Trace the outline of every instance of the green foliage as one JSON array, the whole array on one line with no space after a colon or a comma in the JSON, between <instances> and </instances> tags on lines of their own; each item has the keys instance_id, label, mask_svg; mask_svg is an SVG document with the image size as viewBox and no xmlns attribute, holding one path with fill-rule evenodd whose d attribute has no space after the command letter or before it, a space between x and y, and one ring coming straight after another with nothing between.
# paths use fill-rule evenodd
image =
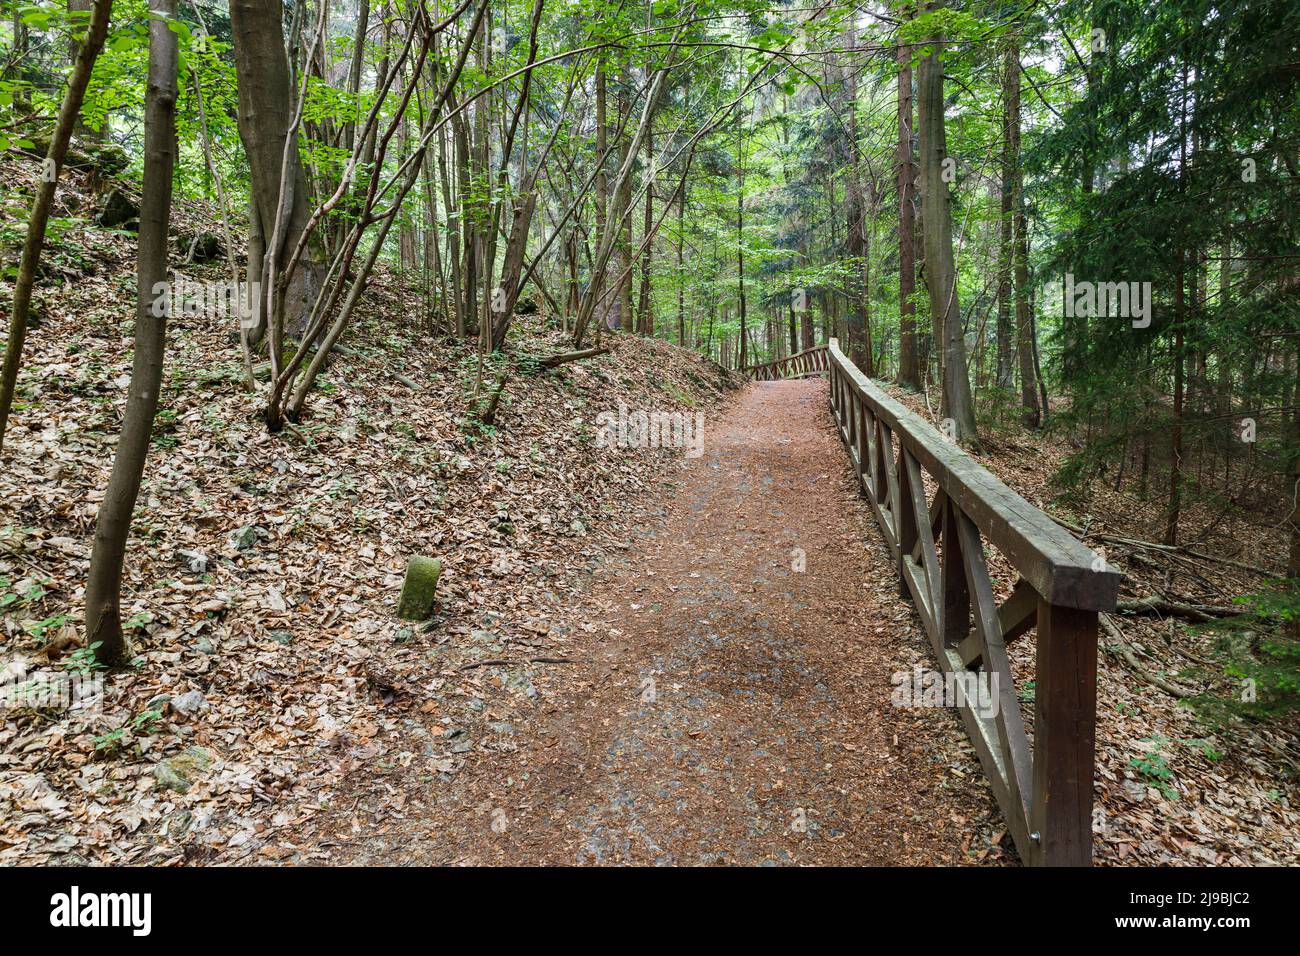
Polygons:
<instances>
[{"instance_id":1,"label":"green foliage","mask_svg":"<svg viewBox=\"0 0 1300 956\"><path fill-rule=\"evenodd\" d=\"M1228 692L1200 695L1191 702L1200 716L1212 725L1225 727L1239 718L1252 721L1293 715L1300 710L1300 633L1296 629L1300 618L1300 582L1289 582L1271 590L1239 597L1235 601L1244 609L1242 615L1213 622L1198 628L1214 638L1214 652L1221 668L1218 673L1203 669L1204 677L1227 678Z\"/></svg>"},{"instance_id":2,"label":"green foliage","mask_svg":"<svg viewBox=\"0 0 1300 956\"><path fill-rule=\"evenodd\" d=\"M96 660L96 653L102 642L96 641L86 647L77 649L61 662L64 669L86 676L97 670L105 670L105 666Z\"/></svg>"},{"instance_id":3,"label":"green foliage","mask_svg":"<svg viewBox=\"0 0 1300 956\"><path fill-rule=\"evenodd\" d=\"M1166 750L1170 742L1164 735L1157 734L1144 740L1149 749L1143 755L1130 758L1130 766L1139 773L1146 782L1160 790L1168 800L1178 799L1178 792L1174 785L1175 777L1168 761Z\"/></svg>"}]
</instances>

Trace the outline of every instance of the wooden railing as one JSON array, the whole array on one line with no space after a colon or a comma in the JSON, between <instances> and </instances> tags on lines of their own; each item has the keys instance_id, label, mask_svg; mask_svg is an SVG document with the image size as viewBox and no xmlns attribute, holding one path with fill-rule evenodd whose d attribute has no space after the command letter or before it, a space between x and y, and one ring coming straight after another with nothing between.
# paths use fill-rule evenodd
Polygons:
<instances>
[{"instance_id":1,"label":"wooden railing","mask_svg":"<svg viewBox=\"0 0 1300 956\"><path fill-rule=\"evenodd\" d=\"M1090 865L1091 851L1098 612L1114 609L1120 577L1097 555L983 468L961 449L866 378L831 339L827 347L832 411L862 488L873 509L898 570L903 596L912 598L943 672L979 671L996 691L996 707L960 706L961 716L992 786L1022 860L1031 865ZM1006 646L1037 627L1032 748L1025 729ZM984 556L985 542L999 549L1020 575L1009 597L998 606ZM923 474L929 475L937 489L928 504Z\"/></svg>"},{"instance_id":2,"label":"wooden railing","mask_svg":"<svg viewBox=\"0 0 1300 956\"><path fill-rule=\"evenodd\" d=\"M779 360L743 369L753 381L765 381L789 378L794 378L827 373L829 369L828 346L817 346Z\"/></svg>"}]
</instances>

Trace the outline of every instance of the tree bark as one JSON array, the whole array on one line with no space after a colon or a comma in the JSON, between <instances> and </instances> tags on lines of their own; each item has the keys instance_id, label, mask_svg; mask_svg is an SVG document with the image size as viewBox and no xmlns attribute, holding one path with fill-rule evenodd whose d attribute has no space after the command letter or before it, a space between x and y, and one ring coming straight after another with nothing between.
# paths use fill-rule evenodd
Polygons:
<instances>
[{"instance_id":1,"label":"tree bark","mask_svg":"<svg viewBox=\"0 0 1300 956\"><path fill-rule=\"evenodd\" d=\"M1027 219L1024 206L1023 173L1020 158L1021 128L1020 63L1018 38L1013 35L1008 38L1004 76L1006 103L1005 131L1007 139L1006 155L1009 163L1012 246L1015 315L1021 392L1022 422L1026 427L1037 428L1047 408L1040 409L1037 387L1036 323L1032 314L1029 295ZM999 324L999 347L1001 347L1001 328ZM1003 307L999 304L999 323Z\"/></svg>"},{"instance_id":2,"label":"tree bark","mask_svg":"<svg viewBox=\"0 0 1300 956\"><path fill-rule=\"evenodd\" d=\"M917 344L917 305L911 298L917 289L917 208L915 204L915 183L917 168L911 147L911 47L901 43L898 47L898 153L896 160L898 179L898 384L920 390L920 365ZM908 16L906 10L900 16Z\"/></svg>"},{"instance_id":3,"label":"tree bark","mask_svg":"<svg viewBox=\"0 0 1300 956\"><path fill-rule=\"evenodd\" d=\"M654 161L653 131L649 130L645 139L645 165L647 180L644 204L644 249L642 254L641 273L637 313L640 334L651 337L654 333L651 268L652 264L654 225L653 207L654 189L652 169Z\"/></svg>"},{"instance_id":4,"label":"tree bark","mask_svg":"<svg viewBox=\"0 0 1300 956\"><path fill-rule=\"evenodd\" d=\"M927 54L920 59L919 102L921 191L924 210L923 232L926 260L926 275L932 318L941 334L943 357L942 412L954 423L956 440L964 443L977 442L977 434L956 283L956 273L952 242L951 210L947 184L943 179L944 162L947 158L942 66L939 57L943 44L942 36L927 42ZM927 2L927 10L941 8L944 2Z\"/></svg>"},{"instance_id":5,"label":"tree bark","mask_svg":"<svg viewBox=\"0 0 1300 956\"><path fill-rule=\"evenodd\" d=\"M258 209L264 239L271 242L282 204L286 210L278 249L268 249L279 273L301 237L311 213L306 177L296 143L285 144L293 113L293 90L283 36L282 6L262 0L231 0L229 9L238 92L237 124L249 164L251 192ZM300 264L285 298L284 314L287 328L294 334L301 334L304 318L320 285L319 269L306 260ZM292 196L282 196L282 183L287 184Z\"/></svg>"},{"instance_id":6,"label":"tree bark","mask_svg":"<svg viewBox=\"0 0 1300 956\"><path fill-rule=\"evenodd\" d=\"M176 18L176 0L152 0L153 12L167 18L150 21L149 74L145 108L144 170L137 263L137 296L133 367L122 428L109 481L98 515L86 591L86 642L100 664L122 667L130 656L120 620L120 593L125 551L133 512L139 492L162 381L168 297L158 286L165 287L173 171L176 154L175 119L178 59L177 36L166 21Z\"/></svg>"},{"instance_id":7,"label":"tree bark","mask_svg":"<svg viewBox=\"0 0 1300 956\"><path fill-rule=\"evenodd\" d=\"M1004 53L1003 98L1003 144L1000 199L997 317L996 322L996 384L999 389L1011 389L1013 382L1013 342L1011 317L1014 305L1013 279L1015 171L1019 164L1018 146L1019 132L1019 65L1013 40L1008 36ZM1013 121L1013 104L1017 115Z\"/></svg>"}]
</instances>

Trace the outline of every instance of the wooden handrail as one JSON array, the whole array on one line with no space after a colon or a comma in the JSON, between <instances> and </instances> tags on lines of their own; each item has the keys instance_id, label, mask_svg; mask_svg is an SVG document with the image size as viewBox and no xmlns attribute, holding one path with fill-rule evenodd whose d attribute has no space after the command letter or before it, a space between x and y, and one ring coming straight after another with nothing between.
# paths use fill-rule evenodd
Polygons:
<instances>
[{"instance_id":1,"label":"wooden handrail","mask_svg":"<svg viewBox=\"0 0 1300 956\"><path fill-rule=\"evenodd\" d=\"M840 435L897 566L903 595L912 598L943 672L983 674L997 691L995 714L963 705L959 709L1023 860L1030 865L1088 865L1091 861L1092 795L1095 748L1097 612L1114 609L1120 576L1097 555L867 378L830 339L827 349L831 404ZM1033 748L1028 743L1006 647L1037 626ZM997 606L983 551L985 541L1000 550L1021 575L1010 597ZM937 490L927 502L924 476L928 474Z\"/></svg>"},{"instance_id":2,"label":"wooden handrail","mask_svg":"<svg viewBox=\"0 0 1300 956\"><path fill-rule=\"evenodd\" d=\"M785 358L762 364L748 367L742 370L754 381L764 381L824 374L829 371L829 363L827 346L823 345L807 349Z\"/></svg>"}]
</instances>

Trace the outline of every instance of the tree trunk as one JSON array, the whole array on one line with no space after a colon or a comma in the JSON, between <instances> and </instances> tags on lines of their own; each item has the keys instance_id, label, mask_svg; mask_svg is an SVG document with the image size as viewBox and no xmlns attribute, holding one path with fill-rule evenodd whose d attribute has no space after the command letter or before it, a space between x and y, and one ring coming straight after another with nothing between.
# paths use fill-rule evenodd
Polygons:
<instances>
[{"instance_id":1,"label":"tree trunk","mask_svg":"<svg viewBox=\"0 0 1300 956\"><path fill-rule=\"evenodd\" d=\"M1184 339L1186 315L1186 274L1187 252L1178 241L1174 315L1172 424L1170 430L1170 471L1164 544L1177 545L1182 499L1182 463L1183 449L1182 436L1184 393ZM1187 158L1187 72L1185 65L1182 70L1183 85L1180 112L1180 137L1179 194L1185 193L1185 185Z\"/></svg>"},{"instance_id":2,"label":"tree trunk","mask_svg":"<svg viewBox=\"0 0 1300 956\"><path fill-rule=\"evenodd\" d=\"M86 645L94 650L96 661L108 666L123 666L130 655L120 621L120 594L124 558L133 512L140 488L162 381L168 297L158 287L165 287L173 171L176 153L175 120L178 57L177 36L165 20L150 20L149 75L145 107L144 169L137 264L138 283L133 366L122 428L107 489L99 511L86 590ZM176 0L151 0L154 12L173 20L176 14Z\"/></svg>"},{"instance_id":3,"label":"tree trunk","mask_svg":"<svg viewBox=\"0 0 1300 956\"><path fill-rule=\"evenodd\" d=\"M595 148L598 167L595 184L596 196L596 245L598 249L603 246L608 225L609 188L608 160L607 76L603 58L597 60L595 79ZM593 269L585 296L600 301L604 291L604 271ZM597 343L605 321L603 307L597 322Z\"/></svg>"},{"instance_id":4,"label":"tree trunk","mask_svg":"<svg viewBox=\"0 0 1300 956\"><path fill-rule=\"evenodd\" d=\"M925 212L923 226L926 261L926 276L932 317L941 336L943 355L942 412L954 423L956 439L964 443L978 441L956 283L950 203L947 184L943 179L944 162L947 158L942 65L939 58L943 43L939 37L929 42L929 52L919 63L919 102L921 194ZM927 3L927 10L943 7L943 2Z\"/></svg>"},{"instance_id":5,"label":"tree trunk","mask_svg":"<svg viewBox=\"0 0 1300 956\"><path fill-rule=\"evenodd\" d=\"M1012 35L1008 40L1004 75L1006 106L1007 157L1010 163L1010 195L1015 314L1021 390L1022 422L1026 427L1037 428L1046 409L1040 411L1037 387L1036 324L1031 310L1028 268L1028 239L1023 190L1023 171L1020 160L1021 125L1020 68L1018 39ZM999 347L1001 342L999 325Z\"/></svg>"},{"instance_id":6,"label":"tree trunk","mask_svg":"<svg viewBox=\"0 0 1300 956\"><path fill-rule=\"evenodd\" d=\"M14 298L3 368L0 372L0 447L1 451L16 384L30 311L34 283L44 245L46 229L63 164L75 123L79 115L94 63L105 41L113 0L96 0L89 29L74 64L50 141L40 180L33 203L14 288Z\"/></svg>"},{"instance_id":7,"label":"tree trunk","mask_svg":"<svg viewBox=\"0 0 1300 956\"><path fill-rule=\"evenodd\" d=\"M898 384L920 390L920 358L917 345L917 305L911 298L917 289L917 209L914 198L916 168L911 143L911 46L898 46L898 260Z\"/></svg>"},{"instance_id":8,"label":"tree trunk","mask_svg":"<svg viewBox=\"0 0 1300 956\"><path fill-rule=\"evenodd\" d=\"M645 139L646 196L644 202L644 249L642 254L641 273L637 313L640 334L653 337L654 331L652 296L652 279L651 275L654 225L653 208L654 188L653 165L654 161L653 140L653 130L648 130Z\"/></svg>"},{"instance_id":9,"label":"tree trunk","mask_svg":"<svg viewBox=\"0 0 1300 956\"><path fill-rule=\"evenodd\" d=\"M249 164L251 193L257 205L265 239L270 246L279 219L283 217L278 248L267 251L274 258L277 272L284 266L300 238L310 216L310 203L306 177L295 142L286 143L295 105L283 35L281 4L247 0L231 0L229 9L233 40L233 53L238 89L237 124ZM310 261L301 262L286 293L284 311L286 327L295 335L302 333L302 324L320 285L319 267ZM288 195L282 195L282 182L287 188Z\"/></svg>"},{"instance_id":10,"label":"tree trunk","mask_svg":"<svg viewBox=\"0 0 1300 956\"><path fill-rule=\"evenodd\" d=\"M1289 518L1290 528L1290 543L1288 569L1288 576L1293 582L1300 579L1300 403L1294 403L1291 424L1291 445L1293 452L1290 462L1289 477L1286 484L1285 491L1291 503ZM1293 638L1300 638L1300 619L1293 619L1290 624L1289 632ZM1295 351L1293 368L1300 369L1300 343Z\"/></svg>"},{"instance_id":11,"label":"tree trunk","mask_svg":"<svg viewBox=\"0 0 1300 956\"><path fill-rule=\"evenodd\" d=\"M685 326L685 279L683 269L683 257L685 237L683 223L685 199L685 180L679 184L678 195L678 213L677 217L678 237L676 252L678 280L678 345L684 347L686 343Z\"/></svg>"},{"instance_id":12,"label":"tree trunk","mask_svg":"<svg viewBox=\"0 0 1300 956\"><path fill-rule=\"evenodd\" d=\"M999 235L997 314L996 325L996 384L999 389L1010 389L1013 383L1012 342L1013 281L1015 172L1019 164L1018 146L1019 134L1019 64L1014 41L1008 36L1004 53L1003 99L1004 103Z\"/></svg>"},{"instance_id":13,"label":"tree trunk","mask_svg":"<svg viewBox=\"0 0 1300 956\"><path fill-rule=\"evenodd\" d=\"M740 337L738 368L747 367L747 307L745 283L744 234L744 209L743 205L744 187L744 170L742 161L736 202L737 228L737 261Z\"/></svg>"}]
</instances>

